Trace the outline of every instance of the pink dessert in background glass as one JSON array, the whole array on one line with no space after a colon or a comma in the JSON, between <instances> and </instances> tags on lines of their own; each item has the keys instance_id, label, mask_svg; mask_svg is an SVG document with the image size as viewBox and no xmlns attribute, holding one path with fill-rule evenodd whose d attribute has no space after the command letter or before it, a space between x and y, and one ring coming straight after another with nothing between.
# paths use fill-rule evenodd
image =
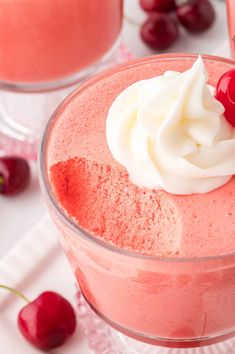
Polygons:
<instances>
[{"instance_id":1,"label":"pink dessert in background glass","mask_svg":"<svg viewBox=\"0 0 235 354\"><path fill-rule=\"evenodd\" d=\"M196 59L195 55L176 55L172 54L140 59L105 72L85 83L64 101L49 122L44 137L41 153L41 182L52 217L61 233L61 243L71 263L82 291L87 301L98 314L117 329L139 340L159 345L174 347L189 347L205 345L221 341L235 334L235 319L234 315L235 301L235 224L234 220L235 204L234 198L235 188L235 177L219 188L205 194L174 195L164 191L141 188L132 183L125 168L114 159L107 144L106 135L106 122L108 111L114 100L125 88L137 81L160 75L169 70L182 72L190 68ZM209 76L209 84L215 86L220 76L235 64L231 61L206 55L203 59Z\"/></svg>"},{"instance_id":2,"label":"pink dessert in background glass","mask_svg":"<svg viewBox=\"0 0 235 354\"><path fill-rule=\"evenodd\" d=\"M48 119L58 105L73 89L72 85L79 83L93 74L101 71L105 68L126 60L125 55L122 50L121 39L121 33L123 13L123 0L94 0L90 1L82 0L42 0L38 1L24 0L0 0L0 85L1 89L0 100L0 148L5 150L9 154L16 154L31 159L35 159L37 155L39 137Z\"/></svg>"},{"instance_id":3,"label":"pink dessert in background glass","mask_svg":"<svg viewBox=\"0 0 235 354\"><path fill-rule=\"evenodd\" d=\"M122 0L85 1L81 0L43 0L39 1L7 0L0 0L1 15L0 20L0 80L12 82L37 82L55 80L74 74L88 67L101 59L113 45L119 35L122 22Z\"/></svg>"},{"instance_id":4,"label":"pink dessert in background glass","mask_svg":"<svg viewBox=\"0 0 235 354\"><path fill-rule=\"evenodd\" d=\"M229 33L229 37L231 53L233 58L235 58L235 4L234 0L226 0L227 10L228 27Z\"/></svg>"}]
</instances>

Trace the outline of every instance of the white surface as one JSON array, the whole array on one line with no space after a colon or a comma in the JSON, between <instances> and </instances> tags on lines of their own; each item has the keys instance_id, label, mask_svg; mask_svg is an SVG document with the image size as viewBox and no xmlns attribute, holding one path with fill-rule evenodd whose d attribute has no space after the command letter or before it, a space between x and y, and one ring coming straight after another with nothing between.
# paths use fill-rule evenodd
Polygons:
<instances>
[{"instance_id":1,"label":"white surface","mask_svg":"<svg viewBox=\"0 0 235 354\"><path fill-rule=\"evenodd\" d=\"M0 283L8 285L18 289L25 294L28 298L33 300L41 293L46 290L52 290L57 291L68 299L75 307L75 294L76 290L73 276L71 270L58 242L57 232L48 217L45 217L26 237L5 257L0 261ZM43 353L30 345L21 335L17 327L17 315L20 310L25 304L22 300L7 291L0 289L0 352L6 354L30 354ZM75 334L62 346L52 351L55 354L93 354L82 337L80 328L77 326Z\"/></svg>"},{"instance_id":2,"label":"white surface","mask_svg":"<svg viewBox=\"0 0 235 354\"><path fill-rule=\"evenodd\" d=\"M9 198L0 196L0 258L6 254L16 243L18 241L31 229L46 212L46 210L39 188L38 180L37 175L37 167L35 163L32 163L32 177L31 182L29 188L25 192L18 196Z\"/></svg>"},{"instance_id":3,"label":"white surface","mask_svg":"<svg viewBox=\"0 0 235 354\"><path fill-rule=\"evenodd\" d=\"M20 196L8 199L0 196L0 257L2 257L17 241L21 239L24 234L39 220L46 211L39 189L36 174L36 166L34 166L34 177L29 189ZM225 7L225 3L218 0L212 0L216 7L217 13L217 19L215 25L207 32L198 36L187 35L183 30L181 38L171 49L171 51L198 52L220 55L229 57L229 49L227 37L227 31ZM135 56L141 56L150 55L154 53L139 39L139 30L138 26L131 24L126 20L124 26L124 41L132 51ZM144 20L145 16L138 5L138 0L126 0L125 5L125 14L139 24Z\"/></svg>"}]
</instances>

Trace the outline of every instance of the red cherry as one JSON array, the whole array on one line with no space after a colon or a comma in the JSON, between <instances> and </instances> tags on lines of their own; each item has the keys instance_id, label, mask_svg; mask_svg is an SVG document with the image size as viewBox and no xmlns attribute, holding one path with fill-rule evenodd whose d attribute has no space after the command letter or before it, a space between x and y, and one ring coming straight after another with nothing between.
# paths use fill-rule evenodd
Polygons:
<instances>
[{"instance_id":1,"label":"red cherry","mask_svg":"<svg viewBox=\"0 0 235 354\"><path fill-rule=\"evenodd\" d=\"M180 5L178 5L177 10L177 16L182 25L188 30L192 32L199 32L203 31L207 29L211 26L215 19L215 12L213 6L209 0L189 0Z\"/></svg>"},{"instance_id":2,"label":"red cherry","mask_svg":"<svg viewBox=\"0 0 235 354\"><path fill-rule=\"evenodd\" d=\"M177 39L179 35L178 25L174 18L166 14L154 13L145 21L141 28L141 32L140 33L141 37L146 44L152 48L158 50L163 50L171 46Z\"/></svg>"},{"instance_id":3,"label":"red cherry","mask_svg":"<svg viewBox=\"0 0 235 354\"><path fill-rule=\"evenodd\" d=\"M233 69L227 72L226 72L222 75L217 83L216 88L215 95L216 99L220 101L223 105L225 109L225 114L224 112L225 117L230 124L234 127L235 127L235 69Z\"/></svg>"},{"instance_id":4,"label":"red cherry","mask_svg":"<svg viewBox=\"0 0 235 354\"><path fill-rule=\"evenodd\" d=\"M147 12L169 12L175 10L176 7L175 0L140 0L140 4L143 10Z\"/></svg>"},{"instance_id":5,"label":"red cherry","mask_svg":"<svg viewBox=\"0 0 235 354\"><path fill-rule=\"evenodd\" d=\"M26 305L20 312L18 316L18 326L22 334L31 344L40 349L45 350L55 348L63 344L69 336L74 333L76 326L76 319L74 311L70 303L60 295L52 291L48 291L43 293L35 300Z\"/></svg>"},{"instance_id":6,"label":"red cherry","mask_svg":"<svg viewBox=\"0 0 235 354\"><path fill-rule=\"evenodd\" d=\"M18 316L18 326L23 336L32 344L36 347L45 350L55 348L63 344L68 337L74 333L76 326L76 317L72 306L66 299L57 293L52 291L48 291L41 294L37 299L32 302L20 292L15 289L2 284L0 284L0 288L10 292L27 302L27 306L23 307Z\"/></svg>"},{"instance_id":7,"label":"red cherry","mask_svg":"<svg viewBox=\"0 0 235 354\"><path fill-rule=\"evenodd\" d=\"M30 177L30 170L29 165L27 161L21 158L15 157L0 157L0 194L11 195L16 194L22 191L26 188L29 183Z\"/></svg>"}]
</instances>

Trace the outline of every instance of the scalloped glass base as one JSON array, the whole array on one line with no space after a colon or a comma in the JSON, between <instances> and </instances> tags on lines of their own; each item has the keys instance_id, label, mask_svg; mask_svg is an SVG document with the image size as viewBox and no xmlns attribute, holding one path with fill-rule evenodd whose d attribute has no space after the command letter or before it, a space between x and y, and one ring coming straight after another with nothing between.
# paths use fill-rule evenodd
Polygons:
<instances>
[{"instance_id":1,"label":"scalloped glass base","mask_svg":"<svg viewBox=\"0 0 235 354\"><path fill-rule=\"evenodd\" d=\"M0 148L9 154L19 155L28 159L36 159L37 155L38 143L43 130L48 120L60 103L79 83L90 76L116 64L124 62L132 58L131 54L124 44L120 44L120 38L110 51L100 62L88 69L71 77L54 84L57 89L51 86L37 89L37 92L32 92L25 86L21 88L20 85L10 91L1 91L0 96ZM58 84L61 88L58 90Z\"/></svg>"},{"instance_id":2,"label":"scalloped glass base","mask_svg":"<svg viewBox=\"0 0 235 354\"><path fill-rule=\"evenodd\" d=\"M182 349L166 348L156 346L144 343L133 339L119 332L105 322L90 308L80 291L78 291L76 296L77 298L77 304L78 320L80 329L86 338L91 349L97 354L231 354L235 353L235 338L216 344L211 345L198 348L186 348Z\"/></svg>"}]
</instances>

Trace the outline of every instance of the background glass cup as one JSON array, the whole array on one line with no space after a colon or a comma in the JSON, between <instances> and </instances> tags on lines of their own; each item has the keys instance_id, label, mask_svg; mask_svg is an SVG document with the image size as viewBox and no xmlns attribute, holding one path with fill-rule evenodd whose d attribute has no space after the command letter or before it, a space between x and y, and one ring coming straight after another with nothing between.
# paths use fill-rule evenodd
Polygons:
<instances>
[{"instance_id":1,"label":"background glass cup","mask_svg":"<svg viewBox=\"0 0 235 354\"><path fill-rule=\"evenodd\" d=\"M235 1L233 0L226 0L227 10L228 28L229 34L229 38L231 53L232 56L235 60Z\"/></svg>"},{"instance_id":2,"label":"background glass cup","mask_svg":"<svg viewBox=\"0 0 235 354\"><path fill-rule=\"evenodd\" d=\"M36 1L14 0L0 0L0 90L0 134L2 146L6 136L19 140L18 149L30 157L34 157L36 153L35 148L41 129L60 101L68 94L69 90L65 88L86 78L93 73L103 69L109 59L118 49L120 45L120 34L122 23L123 0L94 0L90 1L80 0L44 0Z\"/></svg>"},{"instance_id":3,"label":"background glass cup","mask_svg":"<svg viewBox=\"0 0 235 354\"><path fill-rule=\"evenodd\" d=\"M55 197L50 180L50 164L54 165L51 147L54 143L52 134L58 122L66 122L66 116L70 110L80 115L89 113L96 117L95 108L90 102L102 103L102 90L111 83L113 90L109 90L108 101L110 105L116 96L120 86L113 84L121 81L122 89L138 80L161 74L166 70L176 70L183 71L190 67L196 59L196 55L172 54L140 59L107 71L89 80L78 88L59 107L47 125L41 148L40 159L40 175L42 190L45 197L52 217L60 232L62 245L72 266L82 292L87 301L97 314L118 330L138 340L157 345L180 348L201 346L219 342L235 335L235 319L234 315L235 301L235 253L222 256L201 257L193 258L170 258L144 255L112 246L101 239L93 236L78 226L63 210ZM234 67L234 62L229 60L210 56L203 56L209 75L209 83L214 86L222 73ZM64 152L57 146L55 161L60 161ZM90 100L85 101L84 96L86 92ZM58 138L58 129L55 130ZM70 143L74 147L74 141Z\"/></svg>"}]
</instances>

